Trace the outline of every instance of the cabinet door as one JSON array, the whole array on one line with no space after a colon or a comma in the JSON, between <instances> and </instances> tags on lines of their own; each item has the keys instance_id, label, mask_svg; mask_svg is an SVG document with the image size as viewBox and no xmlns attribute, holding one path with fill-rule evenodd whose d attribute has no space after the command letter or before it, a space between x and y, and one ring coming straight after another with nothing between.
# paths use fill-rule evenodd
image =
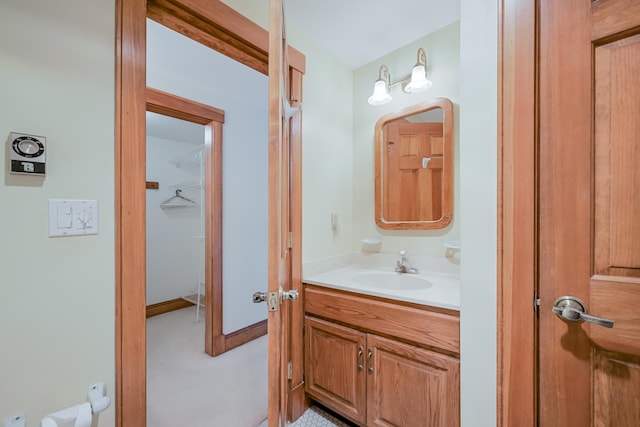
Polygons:
<instances>
[{"instance_id":1,"label":"cabinet door","mask_svg":"<svg viewBox=\"0 0 640 427\"><path fill-rule=\"evenodd\" d=\"M364 424L366 420L365 406L366 402L365 393L366 377L364 369L365 357L365 334L353 329L311 317L305 316L306 348L305 362L306 390L309 395L328 407L360 424Z\"/></svg>"},{"instance_id":2,"label":"cabinet door","mask_svg":"<svg viewBox=\"0 0 640 427\"><path fill-rule=\"evenodd\" d=\"M367 426L399 427L459 426L459 360L441 354L373 335L367 335L367 348L371 353L367 362L368 373L367 388Z\"/></svg>"}]
</instances>

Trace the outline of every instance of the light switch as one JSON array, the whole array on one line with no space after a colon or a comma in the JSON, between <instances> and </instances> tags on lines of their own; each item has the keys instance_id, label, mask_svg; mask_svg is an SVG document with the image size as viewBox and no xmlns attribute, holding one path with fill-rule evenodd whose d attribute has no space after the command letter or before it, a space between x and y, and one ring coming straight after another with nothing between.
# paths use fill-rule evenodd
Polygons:
<instances>
[{"instance_id":1,"label":"light switch","mask_svg":"<svg viewBox=\"0 0 640 427\"><path fill-rule=\"evenodd\" d=\"M98 205L97 200L71 200L49 199L49 237L59 237L81 235L93 235L98 234Z\"/></svg>"},{"instance_id":2,"label":"light switch","mask_svg":"<svg viewBox=\"0 0 640 427\"><path fill-rule=\"evenodd\" d=\"M336 213L331 213L331 230L335 232L338 231L339 224L338 221L338 214Z\"/></svg>"},{"instance_id":3,"label":"light switch","mask_svg":"<svg viewBox=\"0 0 640 427\"><path fill-rule=\"evenodd\" d=\"M73 210L71 206L67 205L61 207L57 207L57 229L68 229L72 228L73 222L72 212Z\"/></svg>"}]
</instances>

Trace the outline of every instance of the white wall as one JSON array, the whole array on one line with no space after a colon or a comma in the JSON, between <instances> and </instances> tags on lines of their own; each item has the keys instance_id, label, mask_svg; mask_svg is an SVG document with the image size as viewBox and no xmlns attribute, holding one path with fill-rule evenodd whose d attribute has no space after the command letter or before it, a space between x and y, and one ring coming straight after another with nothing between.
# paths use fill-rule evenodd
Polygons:
<instances>
[{"instance_id":1,"label":"white wall","mask_svg":"<svg viewBox=\"0 0 640 427\"><path fill-rule=\"evenodd\" d=\"M176 188L171 186L183 183L198 183L201 179L200 161L188 162L180 168L170 162L193 151L199 147L192 143L154 137L147 135L147 160L146 175L148 181L155 181L159 183L159 190L150 189L146 191L147 266L146 301L147 305L170 300L197 293L198 283L203 279L204 253L204 242L198 237L203 235L201 216L201 188L197 186L181 187L183 196L197 203L179 208L161 208L161 204L175 195ZM204 142L204 126L195 124L191 126L202 128L200 142Z\"/></svg>"},{"instance_id":2,"label":"white wall","mask_svg":"<svg viewBox=\"0 0 640 427\"><path fill-rule=\"evenodd\" d=\"M462 426L485 427L496 426L496 335L497 195L497 2L490 0L461 0L461 74L460 121L461 218L461 392Z\"/></svg>"},{"instance_id":3,"label":"white wall","mask_svg":"<svg viewBox=\"0 0 640 427\"><path fill-rule=\"evenodd\" d=\"M306 72L304 76L302 113L303 117L302 144L303 216L303 262L311 261L351 252L353 227L353 89L353 71L326 52L305 36L303 28L295 27L295 22L287 21L287 33L288 43L306 55ZM268 27L268 12L266 7L261 8L254 3L241 0L224 0L228 5L263 27ZM334 232L331 228L331 213L338 214L339 228Z\"/></svg>"},{"instance_id":4,"label":"white wall","mask_svg":"<svg viewBox=\"0 0 640 427\"><path fill-rule=\"evenodd\" d=\"M29 426L39 426L41 418L48 413L86 401L88 386L104 380L110 395L114 398L114 282L114 66L115 2L107 0L61 0L54 2L34 0L3 0L0 4L0 60L1 67L0 138L5 139L11 131L47 136L47 175L44 179L7 175L7 147L3 146L0 157L4 177L0 190L0 419L25 411ZM99 235L83 237L48 238L48 200L52 198L97 199L99 204ZM114 426L114 405L100 416L99 426Z\"/></svg>"},{"instance_id":5,"label":"white wall","mask_svg":"<svg viewBox=\"0 0 640 427\"><path fill-rule=\"evenodd\" d=\"M352 250L359 251L362 246L360 242L363 237L376 236L382 239L381 252L396 253L403 249L408 251L409 255L421 255L444 256L445 250L443 245L445 241L459 238L460 201L459 182L460 169L459 164L459 107L460 63L459 22L455 22L354 71L354 87L353 174L354 178L353 191L353 204L354 216L352 234ZM437 230L412 230L402 231L381 229L376 226L374 215L374 127L378 119L385 114L425 101L439 97L449 98L454 104L455 165L454 170L454 209L453 220L447 227ZM426 52L428 77L434 85L425 92L414 94L406 94L399 85L391 89L392 102L381 106L372 106L367 103L367 98L371 95L374 81L378 78L379 67L384 63L389 68L392 84L407 77L416 62L417 51L421 46Z\"/></svg>"},{"instance_id":6,"label":"white wall","mask_svg":"<svg viewBox=\"0 0 640 427\"><path fill-rule=\"evenodd\" d=\"M353 79L352 72L333 58L310 45L299 43L295 45L307 55L307 72L304 79L303 124L303 158L302 162L303 198L303 261L315 260L345 253L352 251L353 216L353 141L352 137L353 119L353 103L352 99ZM331 228L331 213L337 213L339 226L335 233Z\"/></svg>"},{"instance_id":7,"label":"white wall","mask_svg":"<svg viewBox=\"0 0 640 427\"><path fill-rule=\"evenodd\" d=\"M229 333L266 319L266 312L263 305L253 304L251 297L254 292L267 289L267 167L268 163L267 108L267 77L196 42L180 35L149 20L147 26L148 41L147 52L147 86L225 110L225 120L223 131L223 333Z\"/></svg>"}]
</instances>

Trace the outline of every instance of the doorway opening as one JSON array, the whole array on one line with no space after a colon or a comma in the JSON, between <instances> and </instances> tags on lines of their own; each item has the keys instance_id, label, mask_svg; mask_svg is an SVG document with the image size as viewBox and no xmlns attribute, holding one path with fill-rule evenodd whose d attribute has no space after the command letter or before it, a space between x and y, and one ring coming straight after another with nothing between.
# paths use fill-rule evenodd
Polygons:
<instances>
[{"instance_id":1,"label":"doorway opening","mask_svg":"<svg viewBox=\"0 0 640 427\"><path fill-rule=\"evenodd\" d=\"M211 413L212 404L198 410L197 402L208 397L233 408L232 395L242 387L229 391L230 382L218 371L219 367L233 365L230 355L216 360L199 357L203 349L211 356L219 356L266 333L266 312L263 306L253 304L251 297L254 287L267 287L267 78L252 70L154 22L147 21L147 82L155 88L147 87L147 112L157 112L166 122L171 116L174 128L157 138L151 138L152 129L147 128L147 180L164 178L159 190L147 190L147 299L152 303L159 299L187 299L202 304L204 315L199 317L200 304L190 311L190 321L179 317L185 313L173 313L147 321L147 403L149 421L161 425L186 406L196 425L198 413L210 421L226 417L222 407L218 413ZM244 350L231 353L246 360L247 368L235 376L251 385L244 394L254 396L253 420L257 424L266 414L266 339L255 353L263 355L262 362ZM179 398L166 399L170 386L166 371L155 369L162 363L179 371L185 360L191 360L191 368L173 378ZM184 325L183 334L173 336L173 344L184 342L182 354L169 345L164 352L158 349L175 331L168 318ZM193 129L200 135L200 145L181 143ZM159 231L150 225L158 216L164 221ZM163 244L156 234L171 233L171 240ZM237 96L241 82L251 96ZM240 422L253 412L244 410L234 422ZM200 347L194 348L185 336L196 338ZM159 252L164 255L159 265L153 263ZM181 263L191 266L177 273ZM236 366L228 371L239 371L242 366ZM246 372L251 370L255 375L247 377ZM157 201L148 202L155 194ZM195 63L198 67L184 67ZM158 330L157 323L165 325ZM199 375L190 375L196 369Z\"/></svg>"},{"instance_id":2,"label":"doorway opening","mask_svg":"<svg viewBox=\"0 0 640 427\"><path fill-rule=\"evenodd\" d=\"M117 15L116 176L116 400L116 424L121 427L146 425L146 413L145 280L145 180L146 149L145 145L146 63L146 19L149 18L266 75L268 70L269 35L265 30L221 2L193 2L173 1L117 0ZM294 201L293 246L293 287L301 285L300 228L299 214L301 210L299 192L300 176L299 124L302 118L299 114L292 129L297 164L293 171L295 188L291 191L296 197ZM292 77L290 98L301 102L301 86L305 65L304 54L288 48L290 68L296 72ZM210 343L212 349L229 348L238 342L238 335L226 333ZM269 170L277 171L281 166L269 155ZM301 376L301 363L293 366L294 379ZM272 180L269 176L269 199L276 202L276 194L272 194ZM303 391L300 381L294 380L295 388ZM301 343L293 352L298 355L301 350ZM269 245L274 247L279 242L275 238ZM269 230L275 229L271 220ZM239 331L240 336L247 331Z\"/></svg>"}]
</instances>

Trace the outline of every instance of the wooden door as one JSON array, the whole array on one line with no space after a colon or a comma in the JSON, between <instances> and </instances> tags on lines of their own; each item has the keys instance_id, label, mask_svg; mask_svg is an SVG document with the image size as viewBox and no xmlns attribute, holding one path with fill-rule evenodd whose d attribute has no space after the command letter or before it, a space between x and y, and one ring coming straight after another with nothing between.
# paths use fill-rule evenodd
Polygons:
<instances>
[{"instance_id":1,"label":"wooden door","mask_svg":"<svg viewBox=\"0 0 640 427\"><path fill-rule=\"evenodd\" d=\"M269 167L268 234L269 238L268 257L268 293L275 296L268 297L267 304L273 305L272 298L276 298L275 310L270 309L268 313L268 427L284 427L289 413L290 386L288 377L292 335L290 334L292 316L291 303L284 301L292 287L292 187L292 167L291 120L293 114L289 97L291 86L290 81L291 75L286 53L287 46L284 23L284 5L282 0L269 0L269 65L268 69L269 85L268 93L269 103Z\"/></svg>"},{"instance_id":2,"label":"wooden door","mask_svg":"<svg viewBox=\"0 0 640 427\"><path fill-rule=\"evenodd\" d=\"M384 181L387 185L385 189L385 207L384 218L388 221L431 221L440 219L442 215L442 198L443 194L442 185L443 161L443 123L429 123L397 121L389 123L384 127L384 134L386 149L386 165ZM422 159L427 159L425 164Z\"/></svg>"},{"instance_id":3,"label":"wooden door","mask_svg":"<svg viewBox=\"0 0 640 427\"><path fill-rule=\"evenodd\" d=\"M459 359L378 336L369 334L367 340L367 426L393 427L438 427L442 426L455 427L460 424L459 389Z\"/></svg>"},{"instance_id":4,"label":"wooden door","mask_svg":"<svg viewBox=\"0 0 640 427\"><path fill-rule=\"evenodd\" d=\"M636 426L640 424L640 219L640 118L640 2L628 0L544 0L540 2L539 57L539 259L539 426ZM563 320L551 311L556 298L569 295L582 299L591 314L616 321L612 329L585 322Z\"/></svg>"}]
</instances>

